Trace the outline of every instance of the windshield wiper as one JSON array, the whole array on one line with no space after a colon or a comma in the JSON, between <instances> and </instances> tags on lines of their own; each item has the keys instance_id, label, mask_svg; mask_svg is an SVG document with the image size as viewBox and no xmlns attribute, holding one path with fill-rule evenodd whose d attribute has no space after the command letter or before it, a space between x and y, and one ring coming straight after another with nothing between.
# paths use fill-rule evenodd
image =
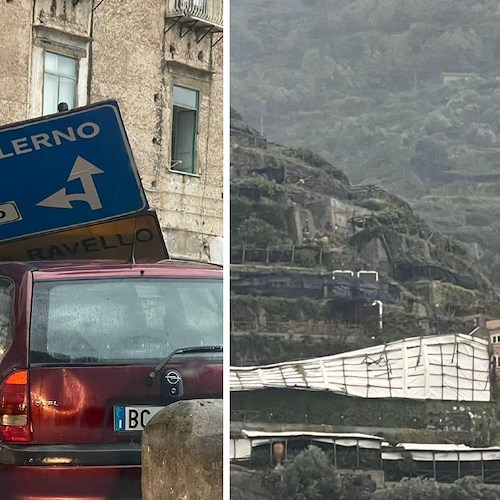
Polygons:
<instances>
[{"instance_id":1,"label":"windshield wiper","mask_svg":"<svg viewBox=\"0 0 500 500\"><path fill-rule=\"evenodd\" d=\"M146 385L151 386L153 383L154 379L160 370L165 367L174 356L179 354L192 353L217 352L222 352L224 348L220 345L215 345L213 346L209 346L187 347L180 348L173 351L159 364L148 374L146 381Z\"/></svg>"}]
</instances>

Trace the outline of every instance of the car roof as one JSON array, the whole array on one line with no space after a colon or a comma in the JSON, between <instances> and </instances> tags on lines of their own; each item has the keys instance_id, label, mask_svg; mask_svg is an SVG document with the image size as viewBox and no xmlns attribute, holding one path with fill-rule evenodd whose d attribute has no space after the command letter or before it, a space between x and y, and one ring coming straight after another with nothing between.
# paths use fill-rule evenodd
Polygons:
<instances>
[{"instance_id":1,"label":"car roof","mask_svg":"<svg viewBox=\"0 0 500 500\"><path fill-rule=\"evenodd\" d=\"M158 275L181 276L207 276L217 277L222 276L222 268L218 265L193 261L169 259L152 263L126 263L114 261L92 260L63 260L29 261L22 262L14 261L0 262L0 270L6 271L10 269L18 271L32 272L35 279L57 278L80 275L90 276L95 275L116 275L121 274L134 276L140 273L147 276Z\"/></svg>"}]
</instances>

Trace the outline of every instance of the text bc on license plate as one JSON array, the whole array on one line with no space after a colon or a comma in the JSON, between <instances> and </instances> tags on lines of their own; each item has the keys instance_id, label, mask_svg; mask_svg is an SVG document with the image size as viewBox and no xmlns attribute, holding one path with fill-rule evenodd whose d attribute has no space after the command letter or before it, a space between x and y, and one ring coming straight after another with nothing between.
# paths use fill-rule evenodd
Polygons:
<instances>
[{"instance_id":1,"label":"text bc on license plate","mask_svg":"<svg viewBox=\"0 0 500 500\"><path fill-rule=\"evenodd\" d=\"M143 430L146 425L152 417L162 409L165 408L160 406L114 406L114 428L115 432L124 431L132 431Z\"/></svg>"}]
</instances>

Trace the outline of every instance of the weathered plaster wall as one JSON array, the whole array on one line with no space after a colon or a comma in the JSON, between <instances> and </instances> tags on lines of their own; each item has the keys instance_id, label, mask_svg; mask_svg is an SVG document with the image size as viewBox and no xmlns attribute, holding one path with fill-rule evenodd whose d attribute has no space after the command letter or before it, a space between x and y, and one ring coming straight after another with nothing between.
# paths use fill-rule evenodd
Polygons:
<instances>
[{"instance_id":1,"label":"weathered plaster wall","mask_svg":"<svg viewBox=\"0 0 500 500\"><path fill-rule=\"evenodd\" d=\"M34 5L34 25L43 25L48 28L53 28L69 34L80 36L88 36L91 25L91 17L92 1L88 0L79 0L77 4L70 0L35 0ZM21 2L28 5L34 2Z\"/></svg>"},{"instance_id":2,"label":"weathered plaster wall","mask_svg":"<svg viewBox=\"0 0 500 500\"><path fill-rule=\"evenodd\" d=\"M91 102L115 98L119 104L132 148L145 188L150 188L155 179L158 165L159 147L154 141L157 135L157 119L162 104L155 99L161 88L161 55L164 9L162 0L142 0L139 5L135 0L106 0L94 11L90 95Z\"/></svg>"},{"instance_id":3,"label":"weathered plaster wall","mask_svg":"<svg viewBox=\"0 0 500 500\"><path fill-rule=\"evenodd\" d=\"M32 1L25 1L0 2L0 125L25 119L28 105L28 97L30 62L32 10Z\"/></svg>"},{"instance_id":4,"label":"weathered plaster wall","mask_svg":"<svg viewBox=\"0 0 500 500\"><path fill-rule=\"evenodd\" d=\"M197 249L197 254L190 254L196 258L208 258L209 245L214 237L222 235L222 188L223 184L222 117L222 41L211 47L220 35L212 33L199 42L200 33L189 32L182 38L185 28L178 25L172 26L173 21L167 20L166 29L170 28L165 37L164 64L165 101L163 108L161 144L163 162L159 172L156 196L163 200L164 209L161 213L161 223L167 234L167 243L172 254L185 255L187 249ZM175 173L169 170L171 126L171 89L174 84L184 85L200 91L200 110L197 142L199 175L192 176Z\"/></svg>"},{"instance_id":5,"label":"weathered plaster wall","mask_svg":"<svg viewBox=\"0 0 500 500\"><path fill-rule=\"evenodd\" d=\"M222 235L222 42L212 48L212 35L208 35L200 42L196 32L189 32L182 37L186 28L179 23L172 27L173 21L165 18L165 6L162 0L145 0L139 10L134 0L107 0L94 14L91 97L92 101L115 97L119 101L134 153L151 206L157 210L171 255L208 259L209 245L214 237ZM200 108L197 146L198 150L199 175L186 175L170 171L170 158L172 110L172 88L174 84L182 84L200 91Z\"/></svg>"}]
</instances>

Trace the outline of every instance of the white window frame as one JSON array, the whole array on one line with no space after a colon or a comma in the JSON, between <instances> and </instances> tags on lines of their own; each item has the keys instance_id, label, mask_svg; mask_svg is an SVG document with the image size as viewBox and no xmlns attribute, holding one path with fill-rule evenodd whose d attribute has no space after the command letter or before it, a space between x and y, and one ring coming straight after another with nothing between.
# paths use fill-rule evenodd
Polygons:
<instances>
[{"instance_id":1,"label":"white window frame","mask_svg":"<svg viewBox=\"0 0 500 500\"><path fill-rule=\"evenodd\" d=\"M200 90L188 87L184 85L174 84L172 87L172 109L171 132L171 149L170 170L176 173L194 176L199 176L199 153L198 142L199 132L200 110L201 93ZM174 158L174 136L175 132L174 125L176 111L175 107L196 112L193 134L193 164L191 170L183 170L181 165L177 165L176 158ZM196 107L187 107L176 105L174 99L174 90L176 87L185 89L190 91L196 93Z\"/></svg>"},{"instance_id":2,"label":"white window frame","mask_svg":"<svg viewBox=\"0 0 500 500\"><path fill-rule=\"evenodd\" d=\"M78 68L79 64L79 60L62 54L51 52L48 50L44 50L44 82L42 111L44 115L49 114L45 108L45 102L47 94L47 90L46 85L48 77L51 77L56 85L56 91L58 95L57 102L54 103L55 107L51 112L56 114L58 110L57 107L60 103L64 102L68 105L69 109L76 107L77 101ZM74 65L74 70L71 76L64 75L59 71L52 72L47 69L47 59L49 55L55 57L57 60L64 59L72 61ZM70 82L73 90L73 98L70 102L60 97L61 87L63 79Z\"/></svg>"},{"instance_id":3,"label":"white window frame","mask_svg":"<svg viewBox=\"0 0 500 500\"><path fill-rule=\"evenodd\" d=\"M43 26L35 26L32 50L30 93L28 114L30 118L38 117L42 115L43 111L43 97L45 52L51 52L60 55L76 59L77 63L75 102L75 107L85 106L88 102L89 44L91 40L87 37L83 37L67 34L54 29Z\"/></svg>"}]
</instances>

